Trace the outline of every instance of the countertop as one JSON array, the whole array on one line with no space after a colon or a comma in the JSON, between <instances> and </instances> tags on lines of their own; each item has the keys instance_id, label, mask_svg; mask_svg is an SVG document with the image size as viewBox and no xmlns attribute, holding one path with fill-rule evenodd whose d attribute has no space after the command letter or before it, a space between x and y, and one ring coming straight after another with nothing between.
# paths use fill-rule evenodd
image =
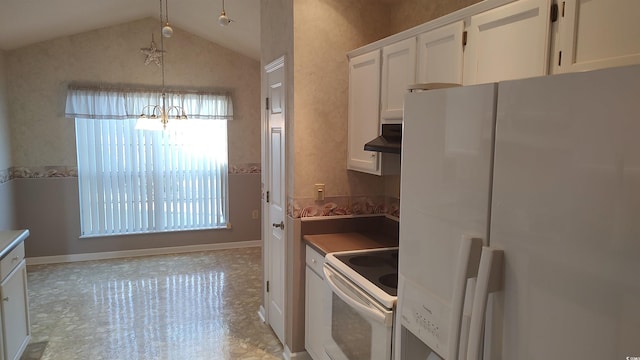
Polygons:
<instances>
[{"instance_id":1,"label":"countertop","mask_svg":"<svg viewBox=\"0 0 640 360\"><path fill-rule=\"evenodd\" d=\"M337 233L310 235L304 235L303 238L311 247L318 251L323 255L332 252L379 248L392 247L398 246L397 240L392 239L376 234L367 234L352 232L347 233Z\"/></svg>"},{"instance_id":2,"label":"countertop","mask_svg":"<svg viewBox=\"0 0 640 360\"><path fill-rule=\"evenodd\" d=\"M0 231L0 259L4 258L7 254L22 242L29 236L29 230L11 230L7 231Z\"/></svg>"}]
</instances>

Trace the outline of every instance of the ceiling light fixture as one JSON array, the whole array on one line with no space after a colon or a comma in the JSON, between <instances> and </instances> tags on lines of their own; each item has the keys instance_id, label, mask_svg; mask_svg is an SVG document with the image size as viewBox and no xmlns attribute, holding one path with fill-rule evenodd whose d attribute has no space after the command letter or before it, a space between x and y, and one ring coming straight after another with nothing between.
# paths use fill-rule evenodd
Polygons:
<instances>
[{"instance_id":1,"label":"ceiling light fixture","mask_svg":"<svg viewBox=\"0 0 640 360\"><path fill-rule=\"evenodd\" d=\"M220 15L218 19L219 24L222 26L226 26L230 24L233 20L231 19L227 16L225 11L224 0L222 0L222 10Z\"/></svg>"},{"instance_id":2,"label":"ceiling light fixture","mask_svg":"<svg viewBox=\"0 0 640 360\"><path fill-rule=\"evenodd\" d=\"M170 38L173 34L173 30L169 23L168 8L168 0L165 3L165 9L166 19L165 24L162 28L162 35L167 38ZM160 20L162 23L162 2L161 0L160 9Z\"/></svg>"},{"instance_id":3,"label":"ceiling light fixture","mask_svg":"<svg viewBox=\"0 0 640 360\"><path fill-rule=\"evenodd\" d=\"M164 45L164 37L169 37L173 34L173 30L169 25L167 16L166 21L166 25L163 25L162 0L160 0L160 26L162 35L160 38L160 49L154 49L155 55L159 60L161 69L162 88L161 89L161 105L146 105L142 110L139 120L150 119L159 119L165 130L170 119L176 119L185 120L187 117L183 108L179 106L166 106L164 54L165 54ZM155 48L152 34L152 48ZM140 128L150 128L141 124ZM141 49L144 53L148 48Z\"/></svg>"}]
</instances>

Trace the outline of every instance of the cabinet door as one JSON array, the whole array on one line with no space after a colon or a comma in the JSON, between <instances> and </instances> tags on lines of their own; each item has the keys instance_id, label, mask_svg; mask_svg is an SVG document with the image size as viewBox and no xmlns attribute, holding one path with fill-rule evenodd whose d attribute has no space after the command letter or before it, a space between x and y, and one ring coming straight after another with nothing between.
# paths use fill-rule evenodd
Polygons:
<instances>
[{"instance_id":1,"label":"cabinet door","mask_svg":"<svg viewBox=\"0 0 640 360\"><path fill-rule=\"evenodd\" d=\"M23 260L16 268L0 285L0 292L2 315L2 329L4 344L4 354L6 360L18 360L26 347L30 338L30 330L28 312L27 294L26 285L26 262Z\"/></svg>"},{"instance_id":2,"label":"cabinet door","mask_svg":"<svg viewBox=\"0 0 640 360\"><path fill-rule=\"evenodd\" d=\"M382 68L381 117L382 121L389 120L402 120L403 104L404 95L407 91L407 86L416 83L415 73L416 55L416 38L411 38L388 46L384 47L382 51Z\"/></svg>"},{"instance_id":3,"label":"cabinet door","mask_svg":"<svg viewBox=\"0 0 640 360\"><path fill-rule=\"evenodd\" d=\"M364 144L378 136L379 132L380 64L380 49L375 51L352 58L349 63L349 98L348 121L348 161L346 168L374 174L380 174L380 163L378 153L364 150Z\"/></svg>"},{"instance_id":4,"label":"cabinet door","mask_svg":"<svg viewBox=\"0 0 640 360\"><path fill-rule=\"evenodd\" d=\"M451 83L462 84L463 78L463 42L464 22L460 21L419 35L418 39L417 62L417 83Z\"/></svg>"},{"instance_id":5,"label":"cabinet door","mask_svg":"<svg viewBox=\"0 0 640 360\"><path fill-rule=\"evenodd\" d=\"M324 330L325 326L324 322L326 315L324 305L325 285L322 278L307 266L306 268L305 315L305 346L308 352L314 360L322 360L326 359L324 348L325 338Z\"/></svg>"},{"instance_id":6,"label":"cabinet door","mask_svg":"<svg viewBox=\"0 0 640 360\"><path fill-rule=\"evenodd\" d=\"M640 14L640 1L636 0L565 0L559 2L559 15L557 25L557 35L552 62L552 71L556 73L591 70L608 67L621 66L640 63L640 22L638 18Z\"/></svg>"},{"instance_id":7,"label":"cabinet door","mask_svg":"<svg viewBox=\"0 0 640 360\"><path fill-rule=\"evenodd\" d=\"M467 85L546 75L548 73L550 30L550 0L520 0L471 17L464 59L464 84Z\"/></svg>"}]
</instances>

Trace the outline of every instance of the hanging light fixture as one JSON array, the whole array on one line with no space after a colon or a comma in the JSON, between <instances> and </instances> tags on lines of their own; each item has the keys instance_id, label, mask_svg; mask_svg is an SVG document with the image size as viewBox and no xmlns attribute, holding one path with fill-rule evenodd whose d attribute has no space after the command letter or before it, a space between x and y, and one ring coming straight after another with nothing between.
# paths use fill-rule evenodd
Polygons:
<instances>
[{"instance_id":1,"label":"hanging light fixture","mask_svg":"<svg viewBox=\"0 0 640 360\"><path fill-rule=\"evenodd\" d=\"M173 30L169 23L168 6L168 0L165 3L165 8L166 20L165 24L162 28L162 33L163 37L170 38L173 34ZM160 10L160 14L161 12L160 19L162 23L162 2L161 0Z\"/></svg>"},{"instance_id":2,"label":"hanging light fixture","mask_svg":"<svg viewBox=\"0 0 640 360\"><path fill-rule=\"evenodd\" d=\"M227 16L225 11L224 0L222 0L222 10L220 15L218 19L218 21L221 26L226 26L230 24L233 20L232 20Z\"/></svg>"},{"instance_id":3,"label":"hanging light fixture","mask_svg":"<svg viewBox=\"0 0 640 360\"><path fill-rule=\"evenodd\" d=\"M170 38L173 34L173 30L169 24L168 19L168 4L165 3L167 13L166 22L163 18L163 1L160 0L160 26L162 35L160 38L160 49L155 49L155 44L152 37L152 46L149 48L140 49L149 57L148 51L152 48L154 48L155 57L159 59L161 70L161 79L162 83L161 94L161 104L151 105L146 105L142 110L139 120L153 119L151 120L159 119L165 130L170 119L174 119L185 120L187 117L183 108L179 106L166 106L164 54L165 54L164 45L164 37ZM137 121L141 125L136 128L145 128L150 129L155 126L148 126Z\"/></svg>"}]
</instances>

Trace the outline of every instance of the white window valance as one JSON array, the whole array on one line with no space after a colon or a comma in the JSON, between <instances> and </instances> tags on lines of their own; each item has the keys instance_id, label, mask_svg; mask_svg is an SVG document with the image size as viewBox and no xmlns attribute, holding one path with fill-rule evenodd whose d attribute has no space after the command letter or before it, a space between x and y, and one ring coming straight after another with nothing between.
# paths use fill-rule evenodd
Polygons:
<instances>
[{"instance_id":1,"label":"white window valance","mask_svg":"<svg viewBox=\"0 0 640 360\"><path fill-rule=\"evenodd\" d=\"M69 86L67 94L65 116L70 118L87 119L130 119L139 117L144 107L148 105L162 105L161 90L133 90L92 88ZM216 120L231 120L233 116L233 108L231 95L222 93L191 92L169 91L165 90L167 107L178 106L184 110L188 118L193 119Z\"/></svg>"}]
</instances>

